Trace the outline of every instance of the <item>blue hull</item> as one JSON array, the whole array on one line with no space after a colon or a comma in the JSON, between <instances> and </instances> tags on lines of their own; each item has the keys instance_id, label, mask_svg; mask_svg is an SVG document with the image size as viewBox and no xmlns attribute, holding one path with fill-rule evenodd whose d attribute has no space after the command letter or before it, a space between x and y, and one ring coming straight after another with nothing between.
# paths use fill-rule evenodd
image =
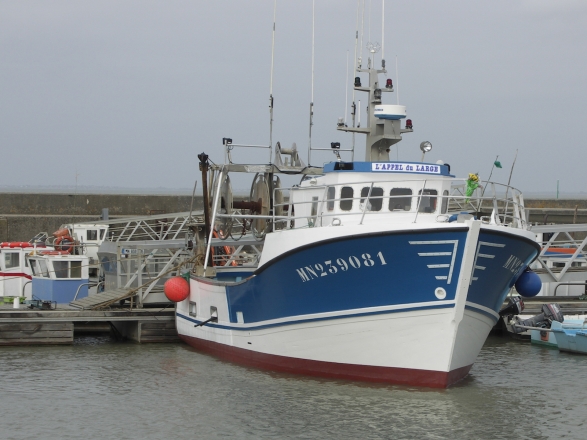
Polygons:
<instances>
[{"instance_id":1,"label":"blue hull","mask_svg":"<svg viewBox=\"0 0 587 440\"><path fill-rule=\"evenodd\" d=\"M358 313L382 313L365 311L361 309L397 306L385 313L417 309L454 307L457 285L461 275L461 266L468 229L460 228L393 232L346 237L320 242L291 251L267 263L256 272L255 276L237 284L227 284L226 288L230 322L237 323L237 312L241 312L244 323L259 323L270 320L323 313L349 311L354 317ZM537 255L538 246L534 243L510 234L497 234L481 231L475 267L466 306L495 319L507 293L524 267Z\"/></svg>"}]
</instances>

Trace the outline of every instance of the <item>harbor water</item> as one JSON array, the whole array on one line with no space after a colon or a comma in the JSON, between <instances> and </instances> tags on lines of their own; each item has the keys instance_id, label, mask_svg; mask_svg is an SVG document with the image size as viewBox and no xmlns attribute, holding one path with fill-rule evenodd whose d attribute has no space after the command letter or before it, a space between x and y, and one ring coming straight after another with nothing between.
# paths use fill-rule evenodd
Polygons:
<instances>
[{"instance_id":1,"label":"harbor water","mask_svg":"<svg viewBox=\"0 0 587 440\"><path fill-rule=\"evenodd\" d=\"M107 337L77 337L73 346L47 347L0 347L1 382L0 411L3 421L0 437L4 439L79 439L209 439L224 438L247 439L342 439L582 439L587 438L587 357L564 353L498 337L489 338L470 374L464 381L447 390L438 390L320 379L268 372L239 366L197 352L182 343L141 345L114 341Z\"/></svg>"}]
</instances>

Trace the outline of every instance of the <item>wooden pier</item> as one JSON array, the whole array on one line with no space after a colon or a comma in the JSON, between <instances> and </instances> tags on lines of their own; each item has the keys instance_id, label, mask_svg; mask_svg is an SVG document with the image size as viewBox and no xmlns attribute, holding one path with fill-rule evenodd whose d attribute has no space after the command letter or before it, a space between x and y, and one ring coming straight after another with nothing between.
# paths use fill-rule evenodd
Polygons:
<instances>
[{"instance_id":1,"label":"wooden pier","mask_svg":"<svg viewBox=\"0 0 587 440\"><path fill-rule=\"evenodd\" d=\"M25 309L15 309L5 306L0 309L0 346L29 345L60 345L73 344L75 332L87 332L93 329L103 330L108 329L103 324L109 325L111 330L115 337L141 343L166 342L179 342L175 325L175 311L173 306L165 308L159 308L95 310L75 310L65 307L60 307L53 310Z\"/></svg>"},{"instance_id":2,"label":"wooden pier","mask_svg":"<svg viewBox=\"0 0 587 440\"><path fill-rule=\"evenodd\" d=\"M587 314L587 300L580 300L581 297L573 296L539 296L531 298L523 298L525 306L523 313L525 315L536 315L542 313L542 306L545 304L557 303L560 307L563 315L578 315Z\"/></svg>"},{"instance_id":3,"label":"wooden pier","mask_svg":"<svg viewBox=\"0 0 587 440\"><path fill-rule=\"evenodd\" d=\"M564 316L581 315L587 315L587 301L584 296L537 296L530 298L523 298L524 308L522 315L529 317L541 314L543 305L555 303L559 305L560 309ZM528 333L518 334L514 334L509 331L505 322L504 318L500 318L491 331L491 334L512 337L515 339L530 341L530 337ZM509 299L506 299L502 308L509 304Z\"/></svg>"}]
</instances>

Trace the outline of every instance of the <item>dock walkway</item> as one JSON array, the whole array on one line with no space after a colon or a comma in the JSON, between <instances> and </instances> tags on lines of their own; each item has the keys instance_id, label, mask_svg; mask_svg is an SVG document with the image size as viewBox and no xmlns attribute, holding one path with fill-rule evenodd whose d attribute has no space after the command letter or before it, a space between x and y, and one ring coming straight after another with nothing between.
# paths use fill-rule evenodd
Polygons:
<instances>
[{"instance_id":1,"label":"dock walkway","mask_svg":"<svg viewBox=\"0 0 587 440\"><path fill-rule=\"evenodd\" d=\"M83 310L94 309L109 305L113 303L130 297L136 294L136 289L131 289L121 288L90 295L81 299L73 301L69 303L70 307Z\"/></svg>"}]
</instances>

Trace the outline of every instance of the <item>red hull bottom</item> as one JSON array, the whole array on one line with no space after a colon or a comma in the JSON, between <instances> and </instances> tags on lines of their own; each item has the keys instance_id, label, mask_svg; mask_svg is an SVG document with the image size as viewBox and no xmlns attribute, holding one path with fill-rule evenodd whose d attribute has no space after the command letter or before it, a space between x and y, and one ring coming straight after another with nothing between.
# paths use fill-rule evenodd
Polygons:
<instances>
[{"instance_id":1,"label":"red hull bottom","mask_svg":"<svg viewBox=\"0 0 587 440\"><path fill-rule=\"evenodd\" d=\"M400 368L347 364L303 359L267 354L243 349L183 335L178 335L184 342L198 350L238 364L269 370L295 374L349 380L372 382L381 382L395 384L439 388L447 388L464 378L469 372L473 365L466 366L447 372Z\"/></svg>"}]
</instances>

